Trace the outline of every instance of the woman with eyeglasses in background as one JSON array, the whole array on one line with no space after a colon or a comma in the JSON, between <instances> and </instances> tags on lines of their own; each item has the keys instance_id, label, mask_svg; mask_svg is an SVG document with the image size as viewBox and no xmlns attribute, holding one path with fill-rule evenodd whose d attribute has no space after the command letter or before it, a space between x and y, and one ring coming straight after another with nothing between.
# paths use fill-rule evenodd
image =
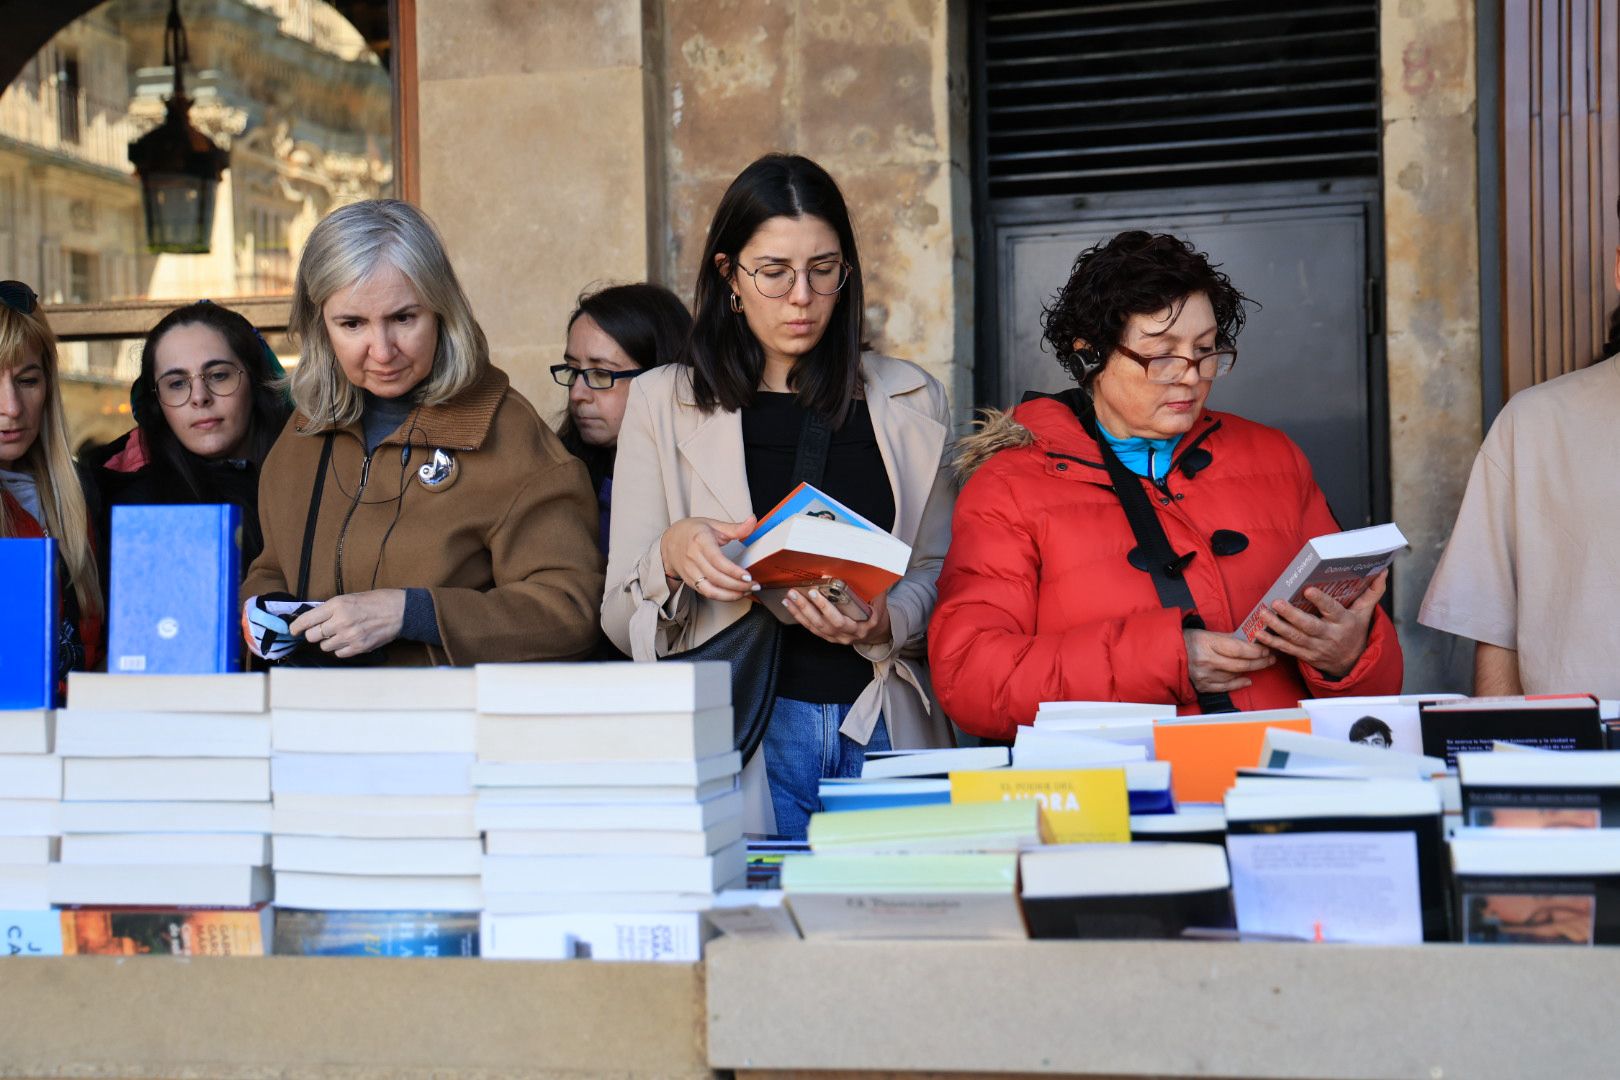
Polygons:
<instances>
[{"instance_id":1,"label":"woman with eyeglasses in background","mask_svg":"<svg viewBox=\"0 0 1620 1080\"><path fill-rule=\"evenodd\" d=\"M943 386L915 365L862 350L863 280L848 208L832 176L804 157L771 154L751 164L733 181L716 210L699 268L689 363L660 368L632 380L618 449L603 627L619 649L642 661L699 646L749 613L753 584L722 548L741 538L791 490L800 438L814 418L831 431L821 489L913 547L911 566L887 594L874 598L868 619L854 622L814 590L791 593L787 605L797 623L784 629L774 703L760 749L744 767L745 830L802 838L823 777L860 775L866 750L949 745L949 724L931 703L922 646L940 561L948 544L952 487L942 466L950 414Z\"/></svg>"},{"instance_id":2,"label":"woman with eyeglasses in background","mask_svg":"<svg viewBox=\"0 0 1620 1080\"><path fill-rule=\"evenodd\" d=\"M172 310L149 332L142 351L141 370L130 394L136 428L106 448L97 476L106 505L235 504L242 512L242 573L263 548L258 511L259 469L291 412L276 382L284 374L272 351L243 315L206 300Z\"/></svg>"},{"instance_id":3,"label":"woman with eyeglasses in background","mask_svg":"<svg viewBox=\"0 0 1620 1080\"><path fill-rule=\"evenodd\" d=\"M38 306L38 296L24 282L0 281L0 538L54 538L57 542L60 615L58 639L58 692L60 696L68 670L91 670L100 664L104 648L105 604L94 539L100 513L87 502L87 486L81 479L70 450L61 393L56 339Z\"/></svg>"},{"instance_id":4,"label":"woman with eyeglasses in background","mask_svg":"<svg viewBox=\"0 0 1620 1080\"><path fill-rule=\"evenodd\" d=\"M1177 704L1182 712L1293 707L1301 698L1398 693L1403 660L1391 621L1376 605L1384 592L1384 576L1347 609L1314 589L1305 593L1321 614L1283 604L1265 615L1265 628L1254 643L1231 634L1308 540L1340 530L1301 450L1282 432L1204 407L1216 379L1233 369L1246 299L1202 252L1176 237L1129 230L1082 253L1044 318L1045 341L1079 386L994 415L963 444L958 469L965 475L929 635L929 653L943 703L957 725L980 736L1008 740L1047 701L1090 700ZM1153 574L1149 551L1167 545L1176 571Z\"/></svg>"},{"instance_id":5,"label":"woman with eyeglasses in background","mask_svg":"<svg viewBox=\"0 0 1620 1080\"><path fill-rule=\"evenodd\" d=\"M567 412L557 432L565 447L586 464L600 509L599 548L607 553L615 453L631 380L645 371L681 359L693 321L684 304L670 290L646 282L610 287L581 295L568 323L564 362L549 368L555 381L569 390Z\"/></svg>"}]
</instances>

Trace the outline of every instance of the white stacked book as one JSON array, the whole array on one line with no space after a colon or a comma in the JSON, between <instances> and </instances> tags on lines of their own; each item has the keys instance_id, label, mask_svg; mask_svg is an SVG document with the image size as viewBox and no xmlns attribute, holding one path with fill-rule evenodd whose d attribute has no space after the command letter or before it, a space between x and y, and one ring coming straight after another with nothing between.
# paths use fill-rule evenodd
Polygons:
<instances>
[{"instance_id":1,"label":"white stacked book","mask_svg":"<svg viewBox=\"0 0 1620 1080\"><path fill-rule=\"evenodd\" d=\"M265 678L262 674L144 675L72 673L68 685L68 707L56 713L56 750L62 760L60 861L49 869L49 897L57 905L249 906L269 900L270 731Z\"/></svg>"},{"instance_id":2,"label":"white stacked book","mask_svg":"<svg viewBox=\"0 0 1620 1080\"><path fill-rule=\"evenodd\" d=\"M277 907L323 910L468 912L480 910L480 844L474 819L470 773L475 751L475 681L471 668L328 668L324 669L277 669L271 673L273 846Z\"/></svg>"},{"instance_id":3,"label":"white stacked book","mask_svg":"<svg viewBox=\"0 0 1620 1080\"><path fill-rule=\"evenodd\" d=\"M47 879L48 868L57 856L59 830L59 804L62 788L62 766L54 750L54 713L49 710L0 711L0 910L38 910L50 907Z\"/></svg>"},{"instance_id":4,"label":"white stacked book","mask_svg":"<svg viewBox=\"0 0 1620 1080\"><path fill-rule=\"evenodd\" d=\"M738 754L734 752L728 665L669 663L483 665L478 668L477 820L485 835L482 956L500 958L699 959L704 925L702 913L721 889L739 886L746 874Z\"/></svg>"}]
</instances>

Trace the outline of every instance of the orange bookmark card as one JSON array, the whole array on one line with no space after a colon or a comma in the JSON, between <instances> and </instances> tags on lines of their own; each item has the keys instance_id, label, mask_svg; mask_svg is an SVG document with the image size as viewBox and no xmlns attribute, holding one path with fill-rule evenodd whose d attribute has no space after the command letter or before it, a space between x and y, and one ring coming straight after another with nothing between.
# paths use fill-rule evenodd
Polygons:
<instances>
[{"instance_id":1,"label":"orange bookmark card","mask_svg":"<svg viewBox=\"0 0 1620 1080\"><path fill-rule=\"evenodd\" d=\"M1154 756L1171 763L1172 792L1177 802L1220 803L1235 781L1237 769L1259 764L1266 728L1275 727L1310 734L1311 724L1308 715L1300 709L1279 709L1259 712L1180 717L1154 724Z\"/></svg>"}]
</instances>

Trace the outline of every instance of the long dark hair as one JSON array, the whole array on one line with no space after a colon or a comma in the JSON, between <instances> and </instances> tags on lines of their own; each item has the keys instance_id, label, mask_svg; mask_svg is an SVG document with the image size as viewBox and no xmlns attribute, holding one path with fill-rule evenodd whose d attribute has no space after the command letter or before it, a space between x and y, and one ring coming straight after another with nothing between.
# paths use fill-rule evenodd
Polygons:
<instances>
[{"instance_id":1,"label":"long dark hair","mask_svg":"<svg viewBox=\"0 0 1620 1080\"><path fill-rule=\"evenodd\" d=\"M581 316L588 316L643 370L679 361L687 347L693 320L682 301L670 290L647 282L609 287L581 294L567 323L569 331ZM568 450L587 465L594 488L599 487L603 478L611 473L616 448L587 444L580 436L570 412L566 412L557 433Z\"/></svg>"},{"instance_id":2,"label":"long dark hair","mask_svg":"<svg viewBox=\"0 0 1620 1080\"><path fill-rule=\"evenodd\" d=\"M764 368L765 354L742 316L731 311L729 284L716 265L716 255L724 255L735 276L739 253L763 224L772 217L816 217L826 222L838 237L850 277L838 295L825 335L794 367L790 383L803 405L838 425L846 418L859 385L864 299L858 253L847 205L835 181L820 165L800 155L769 154L743 169L722 197L711 224L698 271L695 294L695 314L690 353L695 401L704 409L734 411L752 405Z\"/></svg>"},{"instance_id":3,"label":"long dark hair","mask_svg":"<svg viewBox=\"0 0 1620 1080\"><path fill-rule=\"evenodd\" d=\"M237 393L251 393L252 400L243 455L255 465L261 464L281 431L291 410L277 382L282 373L266 343L244 316L232 310L205 300L178 308L165 315L147 335L142 351L141 370L131 393L133 413L150 458L175 470L196 498L207 498L196 464L200 460L188 452L175 435L160 405L155 381L158 345L169 331L185 325L204 325L218 332L246 374L244 387Z\"/></svg>"}]
</instances>

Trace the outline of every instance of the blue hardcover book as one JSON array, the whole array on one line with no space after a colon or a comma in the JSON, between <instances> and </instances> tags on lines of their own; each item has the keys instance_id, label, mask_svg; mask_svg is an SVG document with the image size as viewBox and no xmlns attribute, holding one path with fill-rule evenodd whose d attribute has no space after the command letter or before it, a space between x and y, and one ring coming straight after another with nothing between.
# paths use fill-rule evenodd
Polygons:
<instances>
[{"instance_id":1,"label":"blue hardcover book","mask_svg":"<svg viewBox=\"0 0 1620 1080\"><path fill-rule=\"evenodd\" d=\"M114 673L208 674L240 671L241 644L237 603L240 576L239 509L231 505L191 505L187 506L117 506L112 509L110 634L108 670Z\"/></svg>"},{"instance_id":2,"label":"blue hardcover book","mask_svg":"<svg viewBox=\"0 0 1620 1080\"><path fill-rule=\"evenodd\" d=\"M58 607L56 566L56 542L51 539L0 539L0 580L5 598L0 623L0 710L46 709L53 708L57 676Z\"/></svg>"},{"instance_id":3,"label":"blue hardcover book","mask_svg":"<svg viewBox=\"0 0 1620 1080\"><path fill-rule=\"evenodd\" d=\"M447 958L479 956L480 913L476 912L339 911L277 909L275 919L273 955Z\"/></svg>"},{"instance_id":4,"label":"blue hardcover book","mask_svg":"<svg viewBox=\"0 0 1620 1080\"><path fill-rule=\"evenodd\" d=\"M816 516L873 531L882 532L876 525L810 484L802 482L760 520L755 530L742 541L744 546L750 545L790 518L801 516Z\"/></svg>"},{"instance_id":5,"label":"blue hardcover book","mask_svg":"<svg viewBox=\"0 0 1620 1080\"><path fill-rule=\"evenodd\" d=\"M31 911L0 911L0 957L21 956L63 956L62 916L57 910L35 910Z\"/></svg>"}]
</instances>

